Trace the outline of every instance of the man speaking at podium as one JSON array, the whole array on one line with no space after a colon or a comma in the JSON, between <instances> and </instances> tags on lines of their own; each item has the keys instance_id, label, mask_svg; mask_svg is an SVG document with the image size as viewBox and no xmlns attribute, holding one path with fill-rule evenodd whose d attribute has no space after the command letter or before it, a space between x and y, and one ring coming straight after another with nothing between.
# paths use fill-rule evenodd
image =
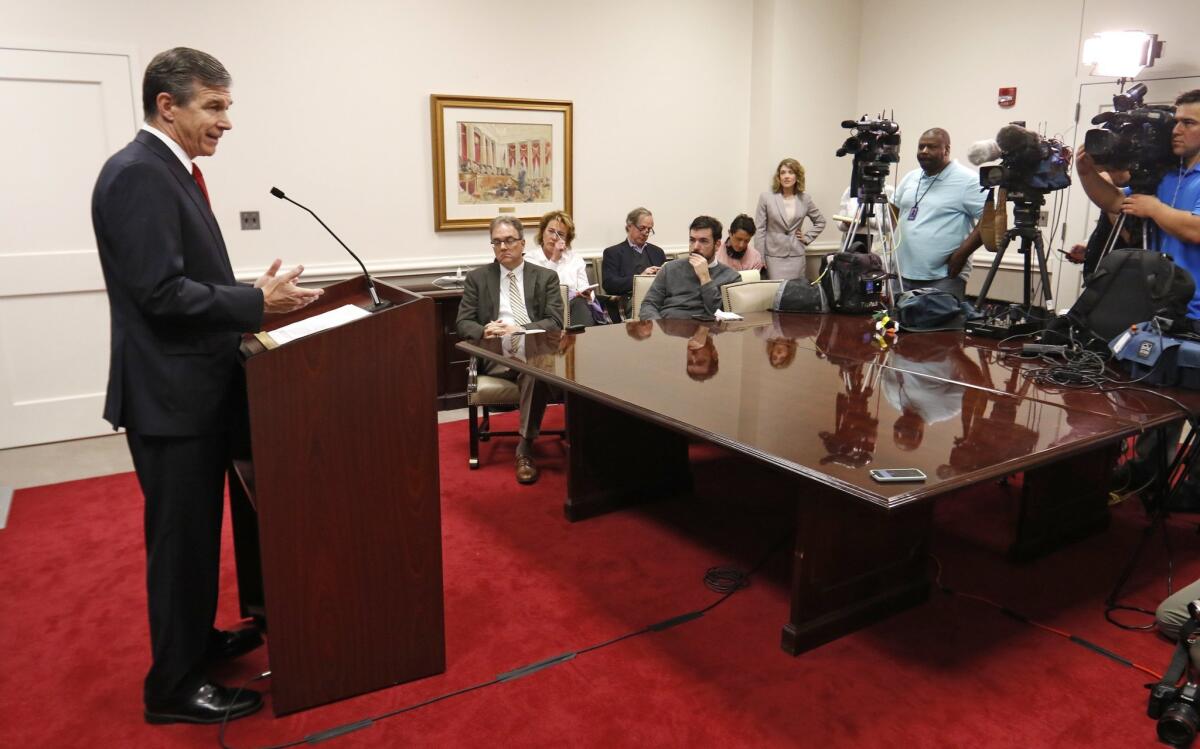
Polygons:
<instances>
[{"instance_id":1,"label":"man speaking at podium","mask_svg":"<svg viewBox=\"0 0 1200 749\"><path fill-rule=\"evenodd\" d=\"M234 432L245 420L245 390L237 354L241 333L260 330L264 313L287 313L313 302L322 292L296 286L302 266L278 275L279 259L253 285L237 284L196 157L214 155L219 140L232 126L228 116L231 77L218 60L198 50L177 47L153 57L142 80L145 123L132 142L105 162L93 191L92 217L110 305L111 357L104 417L116 428L124 427L145 503L144 520L152 665L144 681L145 720L152 723L188 722L209 723L250 714L262 706L257 692L234 692L207 679L207 665L242 654L262 643L256 631L222 632L215 629L224 482Z\"/></svg>"}]
</instances>

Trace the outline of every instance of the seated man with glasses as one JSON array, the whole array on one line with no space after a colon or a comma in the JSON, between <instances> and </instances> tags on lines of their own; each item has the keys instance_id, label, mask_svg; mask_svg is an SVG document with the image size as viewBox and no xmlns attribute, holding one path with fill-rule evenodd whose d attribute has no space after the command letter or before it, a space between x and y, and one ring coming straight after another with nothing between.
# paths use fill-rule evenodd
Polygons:
<instances>
[{"instance_id":1,"label":"seated man with glasses","mask_svg":"<svg viewBox=\"0 0 1200 749\"><path fill-rule=\"evenodd\" d=\"M505 351L517 356L524 343L524 330L558 330L562 328L563 312L558 276L554 271L524 262L523 222L512 216L497 216L490 223L490 242L496 258L495 262L473 270L466 275L456 326L460 337L467 340L504 337ZM538 471L531 454L531 443L538 435L547 400L547 386L531 377L490 361L481 362L480 371L486 375L516 380L520 390L519 404L521 419L519 430L521 437L516 453L516 476L519 483L530 484L538 480Z\"/></svg>"},{"instance_id":2,"label":"seated man with glasses","mask_svg":"<svg viewBox=\"0 0 1200 749\"><path fill-rule=\"evenodd\" d=\"M693 220L689 228L689 255L686 262L678 260L666 264L657 275L639 309L639 317L643 320L666 318L684 319L693 318L711 319L721 306L720 287L741 280L740 274L728 266L717 262L715 258L723 228L718 219L702 215Z\"/></svg>"},{"instance_id":3,"label":"seated man with glasses","mask_svg":"<svg viewBox=\"0 0 1200 749\"><path fill-rule=\"evenodd\" d=\"M627 240L603 250L602 283L604 292L609 295L626 297L622 307L625 314L629 315L634 275L655 275L666 261L665 252L659 247L648 242L654 231L654 220L650 211L642 206L631 210L626 219Z\"/></svg>"}]
</instances>

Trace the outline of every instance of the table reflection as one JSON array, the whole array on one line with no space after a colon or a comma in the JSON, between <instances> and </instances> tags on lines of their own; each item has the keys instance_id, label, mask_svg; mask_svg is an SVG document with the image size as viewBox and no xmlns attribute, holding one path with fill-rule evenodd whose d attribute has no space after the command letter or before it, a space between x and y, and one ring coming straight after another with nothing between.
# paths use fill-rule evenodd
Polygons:
<instances>
[{"instance_id":1,"label":"table reflection","mask_svg":"<svg viewBox=\"0 0 1200 749\"><path fill-rule=\"evenodd\" d=\"M782 468L856 487L855 493L870 498L937 492L939 484L959 485L982 475L1016 471L1034 459L1045 461L1047 451L1075 450L1080 442L1095 442L1160 420L1171 407L1141 393L1053 392L1022 376L1026 366L989 342L975 342L958 333L903 334L886 350L875 342L869 317L760 313L747 315L745 321L726 324L693 320L636 321L592 328L582 334L543 333L524 337L524 367L580 394L774 462ZM920 467L930 478L922 487L874 484L865 467ZM498 342L484 341L463 346L493 357L504 353Z\"/></svg>"}]
</instances>

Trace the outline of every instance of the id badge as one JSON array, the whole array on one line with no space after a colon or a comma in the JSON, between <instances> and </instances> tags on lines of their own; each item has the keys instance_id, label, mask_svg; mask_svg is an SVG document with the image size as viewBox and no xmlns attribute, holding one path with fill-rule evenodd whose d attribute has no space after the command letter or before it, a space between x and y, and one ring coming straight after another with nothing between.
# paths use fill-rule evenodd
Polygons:
<instances>
[{"instance_id":1,"label":"id badge","mask_svg":"<svg viewBox=\"0 0 1200 749\"><path fill-rule=\"evenodd\" d=\"M918 215L918 211L919 205L914 205L910 211L907 217L909 221L914 221Z\"/></svg>"}]
</instances>

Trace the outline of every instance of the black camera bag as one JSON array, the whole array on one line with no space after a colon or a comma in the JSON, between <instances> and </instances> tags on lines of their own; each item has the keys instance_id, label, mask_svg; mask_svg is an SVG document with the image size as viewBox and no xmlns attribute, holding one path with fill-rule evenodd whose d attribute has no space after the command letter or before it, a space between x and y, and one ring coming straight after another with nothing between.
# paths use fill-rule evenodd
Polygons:
<instances>
[{"instance_id":1,"label":"black camera bag","mask_svg":"<svg viewBox=\"0 0 1200 749\"><path fill-rule=\"evenodd\" d=\"M832 311L855 314L871 314L882 308L881 296L886 280L882 259L874 253L839 252L826 256L822 261L820 283Z\"/></svg>"},{"instance_id":2,"label":"black camera bag","mask_svg":"<svg viewBox=\"0 0 1200 749\"><path fill-rule=\"evenodd\" d=\"M1081 328L1082 332L1107 342L1132 325L1160 316L1173 320L1184 319L1195 290L1195 281L1187 270L1175 264L1169 256L1159 252L1136 249L1121 249L1110 252L1098 265L1082 294L1067 313L1070 323Z\"/></svg>"},{"instance_id":3,"label":"black camera bag","mask_svg":"<svg viewBox=\"0 0 1200 749\"><path fill-rule=\"evenodd\" d=\"M804 279L783 280L782 286L776 297L771 311L784 312L807 312L826 313L831 310L823 288L820 284L811 284Z\"/></svg>"}]
</instances>

